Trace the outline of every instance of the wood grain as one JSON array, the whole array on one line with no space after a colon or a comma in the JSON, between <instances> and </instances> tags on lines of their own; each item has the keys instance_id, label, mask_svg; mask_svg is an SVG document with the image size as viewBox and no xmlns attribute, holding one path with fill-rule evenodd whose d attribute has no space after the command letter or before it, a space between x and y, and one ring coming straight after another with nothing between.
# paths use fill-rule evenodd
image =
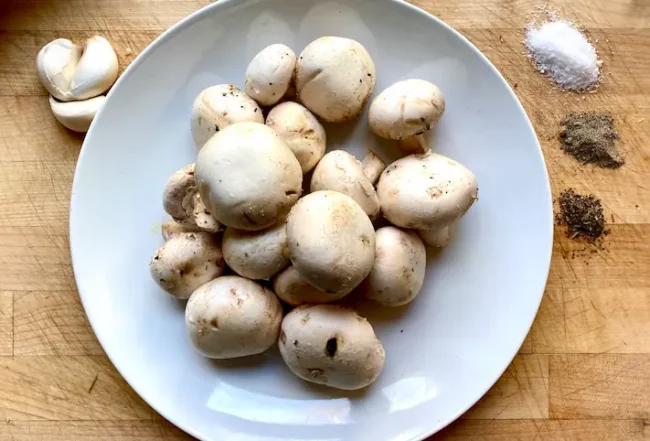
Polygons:
<instances>
[{"instance_id":1,"label":"wood grain","mask_svg":"<svg viewBox=\"0 0 650 441\"><path fill-rule=\"evenodd\" d=\"M24 291L15 293L13 309L14 321L14 355L103 355L102 350L93 334L76 291Z\"/></svg>"},{"instance_id":2,"label":"wood grain","mask_svg":"<svg viewBox=\"0 0 650 441\"><path fill-rule=\"evenodd\" d=\"M5 421L0 421L0 441L139 441L188 441L192 438L165 421L17 421L11 420Z\"/></svg>"},{"instance_id":3,"label":"wood grain","mask_svg":"<svg viewBox=\"0 0 650 441\"><path fill-rule=\"evenodd\" d=\"M610 233L599 247L566 238L562 228L557 228L547 289L535 322L519 354L494 387L463 418L431 439L438 441L649 441L650 437L650 248L646 243L650 233L650 4L647 0L435 0L415 0L415 4L444 19L476 44L511 83L532 121L542 146L555 196L568 187L602 198ZM149 42L184 16L211 2L207 0L6 0L0 3L0 441L191 440L157 415L128 386L105 357L85 318L75 287L68 244L68 217L70 188L83 137L63 129L52 117L46 95L34 72L34 59L41 46L57 36L79 41L93 34L105 35L115 46L122 71ZM535 71L521 46L525 27L541 14L541 8L553 9L584 26L604 61L602 84L595 94L564 93ZM558 139L561 121L568 113L594 110L613 113L626 163L620 170L605 170L579 164L561 151Z\"/></svg>"},{"instance_id":4,"label":"wood grain","mask_svg":"<svg viewBox=\"0 0 650 441\"><path fill-rule=\"evenodd\" d=\"M634 420L577 420L479 420L463 421L453 424L431 439L437 441L441 440L450 441L645 441L649 439L650 431L644 421Z\"/></svg>"},{"instance_id":5,"label":"wood grain","mask_svg":"<svg viewBox=\"0 0 650 441\"><path fill-rule=\"evenodd\" d=\"M13 355L13 293L6 291L0 291L0 356Z\"/></svg>"},{"instance_id":6,"label":"wood grain","mask_svg":"<svg viewBox=\"0 0 650 441\"><path fill-rule=\"evenodd\" d=\"M551 356L549 368L551 372L549 408L551 417L556 418L612 418L635 419L645 421L650 420L650 377L647 372L650 361L650 354L606 354L588 355L567 354Z\"/></svg>"},{"instance_id":7,"label":"wood grain","mask_svg":"<svg viewBox=\"0 0 650 441\"><path fill-rule=\"evenodd\" d=\"M148 420L160 418L126 384L105 356L83 356L79 357L57 356L0 357L0 419L21 420Z\"/></svg>"},{"instance_id":8,"label":"wood grain","mask_svg":"<svg viewBox=\"0 0 650 441\"><path fill-rule=\"evenodd\" d=\"M489 420L506 419L537 419L548 418L549 414L549 362L547 356L539 355L518 355L513 361L501 378L483 398L467 413L462 418L467 419L485 419Z\"/></svg>"}]
</instances>

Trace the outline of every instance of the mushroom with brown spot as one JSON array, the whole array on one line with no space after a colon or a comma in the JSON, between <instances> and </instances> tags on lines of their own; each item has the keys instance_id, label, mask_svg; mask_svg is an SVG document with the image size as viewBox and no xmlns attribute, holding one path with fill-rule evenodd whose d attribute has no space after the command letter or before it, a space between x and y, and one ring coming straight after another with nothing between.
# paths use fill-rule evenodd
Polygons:
<instances>
[{"instance_id":1,"label":"mushroom with brown spot","mask_svg":"<svg viewBox=\"0 0 650 441\"><path fill-rule=\"evenodd\" d=\"M412 229L437 230L447 227L464 215L478 198L478 189L476 177L471 171L459 163L445 156L429 152L423 155L410 155L402 158L389 165L382 174L377 185L377 193L384 217L395 226Z\"/></svg>"},{"instance_id":2,"label":"mushroom with brown spot","mask_svg":"<svg viewBox=\"0 0 650 441\"><path fill-rule=\"evenodd\" d=\"M192 228L213 233L218 231L221 227L220 223L212 216L200 197L195 177L195 164L193 163L177 171L170 177L166 183L163 195L163 207L168 214L179 224Z\"/></svg>"},{"instance_id":3,"label":"mushroom with brown spot","mask_svg":"<svg viewBox=\"0 0 650 441\"><path fill-rule=\"evenodd\" d=\"M249 64L245 73L245 93L262 106L270 106L275 104L284 96L291 85L295 69L296 61L295 53L288 47L282 44L274 44L265 48L257 54Z\"/></svg>"},{"instance_id":4,"label":"mushroom with brown spot","mask_svg":"<svg viewBox=\"0 0 650 441\"><path fill-rule=\"evenodd\" d=\"M296 308L286 315L281 326L281 338L278 344L282 358L293 373L303 380L343 390L354 390L364 388L376 380L382 370L385 359L385 351L369 322L352 310L336 305L304 305Z\"/></svg>"},{"instance_id":5,"label":"mushroom with brown spot","mask_svg":"<svg viewBox=\"0 0 650 441\"><path fill-rule=\"evenodd\" d=\"M337 191L350 197L359 204L372 221L378 216L380 209L379 201L373 184L381 173L384 165L378 157L372 153L368 154L370 159L366 160L366 168L353 156L344 150L335 150L326 154L317 165L312 176L310 188L312 192L323 190Z\"/></svg>"},{"instance_id":6,"label":"mushroom with brown spot","mask_svg":"<svg viewBox=\"0 0 650 441\"><path fill-rule=\"evenodd\" d=\"M287 220L287 234L289 253L292 264L303 279L320 290L340 296L350 293L369 273L373 265L375 254L375 233L372 223L361 207L351 198L341 193L332 191L316 191L299 200L290 213Z\"/></svg>"},{"instance_id":7,"label":"mushroom with brown spot","mask_svg":"<svg viewBox=\"0 0 650 441\"><path fill-rule=\"evenodd\" d=\"M424 244L415 232L402 230L394 226L381 227L376 232L376 255L372 270L360 287L365 296L385 306L400 306L411 302L418 294L423 284L426 266L426 252Z\"/></svg>"},{"instance_id":8,"label":"mushroom with brown spot","mask_svg":"<svg viewBox=\"0 0 650 441\"><path fill-rule=\"evenodd\" d=\"M267 229L258 231L247 231L228 228L224 232L222 247L224 258L229 267L241 276L251 279L259 279L268 280L280 271L289 265L285 222L281 222L277 225Z\"/></svg>"},{"instance_id":9,"label":"mushroom with brown spot","mask_svg":"<svg viewBox=\"0 0 650 441\"><path fill-rule=\"evenodd\" d=\"M235 123L242 122L251 122L264 123L262 112L257 103L234 85L228 84L221 84L204 89L195 99L191 110L191 131L196 146L200 148L216 133Z\"/></svg>"},{"instance_id":10,"label":"mushroom with brown spot","mask_svg":"<svg viewBox=\"0 0 650 441\"><path fill-rule=\"evenodd\" d=\"M242 230L253 231L266 229L284 219L301 194L303 173L300 164L286 144L274 130L262 124L250 122L232 124L218 133L208 141L199 153L196 165L196 179L201 197L206 204L213 217L226 226Z\"/></svg>"},{"instance_id":11,"label":"mushroom with brown spot","mask_svg":"<svg viewBox=\"0 0 650 441\"><path fill-rule=\"evenodd\" d=\"M345 294L334 294L325 292L313 286L303 279L295 268L291 265L276 275L273 279L273 287L274 291L279 298L290 305L297 306L304 304L318 304L329 303L339 299Z\"/></svg>"},{"instance_id":12,"label":"mushroom with brown spot","mask_svg":"<svg viewBox=\"0 0 650 441\"><path fill-rule=\"evenodd\" d=\"M348 38L325 36L311 42L302 52L297 60L295 81L298 100L312 112L324 120L331 123L345 122L359 115L374 90L376 78L376 72L374 63L368 52L359 42Z\"/></svg>"},{"instance_id":13,"label":"mushroom with brown spot","mask_svg":"<svg viewBox=\"0 0 650 441\"><path fill-rule=\"evenodd\" d=\"M292 151L300 163L304 174L311 171L321 159L325 153L326 147L326 134L323 127L309 110L296 102L284 102L272 108L266 119L266 125L274 129Z\"/></svg>"},{"instance_id":14,"label":"mushroom with brown spot","mask_svg":"<svg viewBox=\"0 0 650 441\"><path fill-rule=\"evenodd\" d=\"M217 359L230 359L262 353L277 341L283 314L280 303L272 291L253 281L237 276L224 276L203 285L194 292L187 303L185 313L185 324L186 330L196 350L206 357Z\"/></svg>"},{"instance_id":15,"label":"mushroom with brown spot","mask_svg":"<svg viewBox=\"0 0 650 441\"><path fill-rule=\"evenodd\" d=\"M386 139L399 140L402 149L408 153L424 153L429 150L424 134L436 125L444 112L445 106L444 96L437 86L427 81L418 79L410 79L397 82L387 88L374 98L370 106L368 115L370 128L376 135Z\"/></svg>"},{"instance_id":16,"label":"mushroom with brown spot","mask_svg":"<svg viewBox=\"0 0 650 441\"><path fill-rule=\"evenodd\" d=\"M199 232L195 233L183 233L173 236L157 250L149 265L151 275L155 282L167 292L177 298L186 299L200 286L222 275L225 270L225 264L222 254L220 245L216 237L210 233Z\"/></svg>"}]
</instances>

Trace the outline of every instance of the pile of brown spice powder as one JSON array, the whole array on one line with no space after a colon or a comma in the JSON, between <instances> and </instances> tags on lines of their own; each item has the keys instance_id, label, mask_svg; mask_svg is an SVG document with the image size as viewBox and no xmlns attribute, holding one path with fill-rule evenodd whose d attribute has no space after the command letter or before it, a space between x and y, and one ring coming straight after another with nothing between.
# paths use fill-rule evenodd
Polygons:
<instances>
[{"instance_id":1,"label":"pile of brown spice powder","mask_svg":"<svg viewBox=\"0 0 650 441\"><path fill-rule=\"evenodd\" d=\"M601 201L592 195L580 195L575 193L572 188L563 192L559 198L559 205L560 211L556 216L556 221L568 227L567 235L571 238L582 236L592 240L596 240L604 234L606 234L605 223Z\"/></svg>"},{"instance_id":2,"label":"pile of brown spice powder","mask_svg":"<svg viewBox=\"0 0 650 441\"><path fill-rule=\"evenodd\" d=\"M564 152L573 156L583 164L592 163L604 168L618 168L623 165L624 161L617 148L616 143L619 137L615 129L612 115L605 113L580 113L570 115L561 121L564 130L560 134L561 145Z\"/></svg>"}]
</instances>

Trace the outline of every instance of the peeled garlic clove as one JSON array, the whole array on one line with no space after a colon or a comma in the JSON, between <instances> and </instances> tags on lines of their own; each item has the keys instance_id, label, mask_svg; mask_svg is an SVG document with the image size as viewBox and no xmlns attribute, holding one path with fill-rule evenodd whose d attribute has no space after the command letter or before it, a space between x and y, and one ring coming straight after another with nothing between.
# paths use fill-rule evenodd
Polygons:
<instances>
[{"instance_id":1,"label":"peeled garlic clove","mask_svg":"<svg viewBox=\"0 0 650 441\"><path fill-rule=\"evenodd\" d=\"M86 40L86 44L82 55L79 61L75 72L70 84L70 94L77 100L83 100L97 96L105 92L110 88L117 78L118 72L118 61L117 56L110 43L104 38L100 36L94 36Z\"/></svg>"},{"instance_id":2,"label":"peeled garlic clove","mask_svg":"<svg viewBox=\"0 0 650 441\"><path fill-rule=\"evenodd\" d=\"M103 105L106 100L106 96L100 96L83 101L61 102L50 96L50 105L52 112L57 120L64 126L69 129L74 131L83 133L87 132L96 114Z\"/></svg>"},{"instance_id":3,"label":"peeled garlic clove","mask_svg":"<svg viewBox=\"0 0 650 441\"><path fill-rule=\"evenodd\" d=\"M115 82L118 72L118 63L117 56L110 44L104 37L95 36L86 40L86 44L83 49L79 46L66 39L58 39L49 43L39 51L36 64L38 75L44 87L56 98L60 101L85 100L102 94Z\"/></svg>"},{"instance_id":4,"label":"peeled garlic clove","mask_svg":"<svg viewBox=\"0 0 650 441\"><path fill-rule=\"evenodd\" d=\"M36 63L37 71L40 81L50 94L59 100L66 101L73 99L69 91L71 81L82 53L82 48L76 45L69 40L61 38L53 41L44 46L38 53Z\"/></svg>"}]
</instances>

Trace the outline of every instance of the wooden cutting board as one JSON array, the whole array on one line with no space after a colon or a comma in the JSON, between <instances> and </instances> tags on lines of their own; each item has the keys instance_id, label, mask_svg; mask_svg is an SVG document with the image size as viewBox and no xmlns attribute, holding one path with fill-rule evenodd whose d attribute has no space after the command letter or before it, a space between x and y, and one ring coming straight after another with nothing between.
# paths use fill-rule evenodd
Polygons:
<instances>
[{"instance_id":1,"label":"wooden cutting board","mask_svg":"<svg viewBox=\"0 0 650 441\"><path fill-rule=\"evenodd\" d=\"M488 56L515 89L534 124L543 147L555 195L569 187L598 196L603 202L610 232L600 250L566 238L562 230L556 231L552 266L545 295L537 319L518 356L492 390L464 417L433 439L438 440L543 441L554 440L619 441L650 440L650 168L650 0L582 0L578 1L494 0L421 0L414 2L462 32ZM74 168L83 138L59 126L50 114L46 93L35 76L34 61L39 48L57 36L78 40L96 33L107 37L116 48L123 69L151 40L183 17L210 2L201 0L2 0L0 12L0 441L161 440L185 440L190 438L157 415L129 388L107 359L88 324L75 289L68 247L68 207ZM559 91L533 69L522 51L523 30L537 7L555 7L562 16L575 20L587 28L604 62L603 82L597 94L577 95ZM613 113L627 163L617 171L582 166L563 154L558 143L559 121L568 113L592 110Z\"/></svg>"}]
</instances>

